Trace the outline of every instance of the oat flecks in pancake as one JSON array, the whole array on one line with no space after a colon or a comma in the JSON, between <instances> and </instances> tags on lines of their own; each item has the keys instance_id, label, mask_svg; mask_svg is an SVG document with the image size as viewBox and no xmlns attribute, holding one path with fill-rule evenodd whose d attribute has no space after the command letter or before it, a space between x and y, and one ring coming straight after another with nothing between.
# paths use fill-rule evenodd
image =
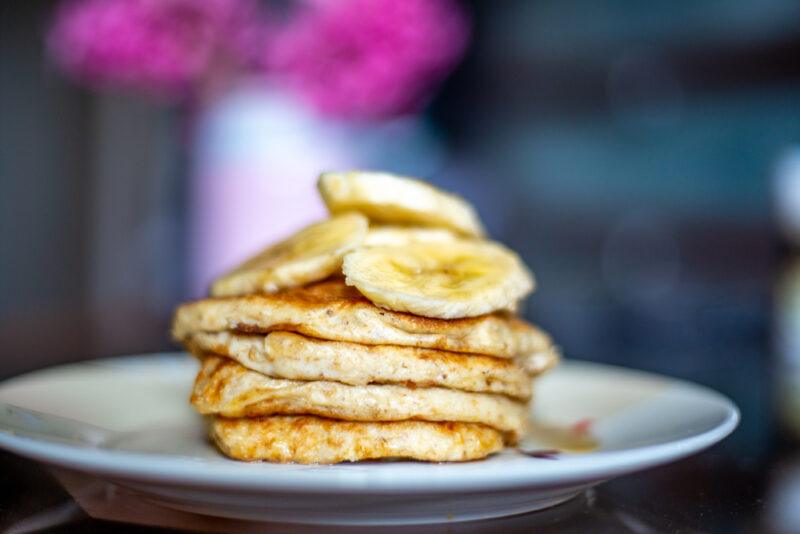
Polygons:
<instances>
[{"instance_id":1,"label":"oat flecks in pancake","mask_svg":"<svg viewBox=\"0 0 800 534\"><path fill-rule=\"evenodd\" d=\"M449 421L485 424L504 432L509 442L516 442L527 426L527 407L525 403L515 401L501 395L463 392L444 388L413 388L391 385L351 386L335 382L319 381L310 382L270 378L248 369L229 359L210 355L205 357L195 383L191 399L199 413L222 415L228 417L249 417L273 415L314 415L336 419L359 421L396 421L409 419L433 421Z\"/></svg>"},{"instance_id":2,"label":"oat flecks in pancake","mask_svg":"<svg viewBox=\"0 0 800 534\"><path fill-rule=\"evenodd\" d=\"M530 375L513 360L480 355L449 352L431 349L383 345L366 345L344 342L320 340L289 332L275 332L264 335L253 335L230 332L198 332L189 339L189 344L193 349L229 357L250 369L271 377L298 380L317 380L334 381L352 385L385 384L413 384L420 387L436 386L468 391L504 394L524 400L530 398L531 388Z\"/></svg>"},{"instance_id":3,"label":"oat flecks in pancake","mask_svg":"<svg viewBox=\"0 0 800 534\"><path fill-rule=\"evenodd\" d=\"M463 461L481 459L503 448L503 438L499 432L484 425L467 423L414 421L380 422L356 422L340 421L310 416L271 416L262 418L236 419L214 417L211 423L211 435L224 454L239 460L329 464L337 462L398 458L432 461Z\"/></svg>"},{"instance_id":4,"label":"oat flecks in pancake","mask_svg":"<svg viewBox=\"0 0 800 534\"><path fill-rule=\"evenodd\" d=\"M401 345L504 357L511 357L549 351L552 346L550 338L539 329L511 315L498 313L471 318L445 320L420 317L410 314L384 310L372 304L353 288L347 287L341 279L334 279L272 295L258 295L230 298L212 298L185 304L177 309L173 324L173 336L182 342L195 332L214 332L232 330L254 333L263 333L280 330L291 331L322 339L377 345Z\"/></svg>"}]
</instances>

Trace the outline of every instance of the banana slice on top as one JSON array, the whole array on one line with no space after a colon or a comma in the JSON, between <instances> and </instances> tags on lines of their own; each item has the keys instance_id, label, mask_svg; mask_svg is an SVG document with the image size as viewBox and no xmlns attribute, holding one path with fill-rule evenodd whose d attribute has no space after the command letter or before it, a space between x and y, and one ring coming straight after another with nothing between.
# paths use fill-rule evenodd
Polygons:
<instances>
[{"instance_id":1,"label":"banana slice on top","mask_svg":"<svg viewBox=\"0 0 800 534\"><path fill-rule=\"evenodd\" d=\"M365 239L363 245L368 247L383 246L403 246L414 243L451 243L460 239L457 235L449 230L442 228L410 227L377 225L379 226L370 226L369 230Z\"/></svg>"},{"instance_id":2,"label":"banana slice on top","mask_svg":"<svg viewBox=\"0 0 800 534\"><path fill-rule=\"evenodd\" d=\"M445 192L419 180L378 172L351 171L322 173L318 183L318 188L325 203L332 214L353 211L364 213L370 220L378 223L447 228L465 236L475 237L484 236L484 230L473 207L461 197Z\"/></svg>"},{"instance_id":3,"label":"banana slice on top","mask_svg":"<svg viewBox=\"0 0 800 534\"><path fill-rule=\"evenodd\" d=\"M519 300L530 293L534 286L533 276L516 254L498 243L460 240L444 246L440 244L419 243L398 247L361 248L344 256L343 268L347 284L354 286L373 303L381 307L428 317L448 319L476 316L500 310L513 309Z\"/></svg>"},{"instance_id":4,"label":"banana slice on top","mask_svg":"<svg viewBox=\"0 0 800 534\"><path fill-rule=\"evenodd\" d=\"M245 295L255 293L270 293L320 280L340 271L343 256L361 245L367 233L368 223L367 218L358 213L347 213L309 226L282 242L272 245L214 282L210 292L213 297Z\"/></svg>"}]
</instances>

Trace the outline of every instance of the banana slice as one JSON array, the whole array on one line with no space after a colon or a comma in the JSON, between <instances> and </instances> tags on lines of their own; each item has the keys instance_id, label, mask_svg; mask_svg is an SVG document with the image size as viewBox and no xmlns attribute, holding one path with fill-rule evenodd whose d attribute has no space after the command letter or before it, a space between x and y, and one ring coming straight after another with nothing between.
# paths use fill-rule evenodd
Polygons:
<instances>
[{"instance_id":1,"label":"banana slice","mask_svg":"<svg viewBox=\"0 0 800 534\"><path fill-rule=\"evenodd\" d=\"M447 245L418 243L399 247L361 248L344 256L343 268L347 284L354 286L376 305L396 311L408 312L422 316L447 319L476 316L500 310L512 309L519 300L530 293L534 286L533 276L516 254L498 243L459 240Z\"/></svg>"},{"instance_id":2,"label":"banana slice","mask_svg":"<svg viewBox=\"0 0 800 534\"><path fill-rule=\"evenodd\" d=\"M456 234L448 230L441 228L407 227L396 226L371 226L364 241L363 245L368 247L383 246L403 246L414 243L451 243L459 239Z\"/></svg>"},{"instance_id":3,"label":"banana slice","mask_svg":"<svg viewBox=\"0 0 800 534\"><path fill-rule=\"evenodd\" d=\"M363 213L371 220L379 223L447 228L466 236L477 237L484 235L484 230L473 207L461 197L442 191L419 180L377 172L351 171L324 173L320 176L318 187L324 201L332 214L354 210Z\"/></svg>"},{"instance_id":4,"label":"banana slice","mask_svg":"<svg viewBox=\"0 0 800 534\"><path fill-rule=\"evenodd\" d=\"M348 213L312 225L300 231L282 242L272 245L213 283L211 289L211 295L216 297L245 295L255 293L270 293L324 279L340 270L343 256L361 245L367 233L368 221L363 215L356 213Z\"/></svg>"}]
</instances>

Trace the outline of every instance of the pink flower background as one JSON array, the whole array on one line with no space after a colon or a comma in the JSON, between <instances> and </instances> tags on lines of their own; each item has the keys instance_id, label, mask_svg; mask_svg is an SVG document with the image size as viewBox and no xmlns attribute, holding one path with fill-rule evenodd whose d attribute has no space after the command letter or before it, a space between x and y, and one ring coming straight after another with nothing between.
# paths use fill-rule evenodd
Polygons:
<instances>
[{"instance_id":1,"label":"pink flower background","mask_svg":"<svg viewBox=\"0 0 800 534\"><path fill-rule=\"evenodd\" d=\"M422 0L354 0L342 1L318 0L305 5L294 19L276 35L272 46L266 49L267 66L314 106L323 112L331 115L370 118L403 114L418 111L432 88L441 81L461 55L467 43L466 19L452 1Z\"/></svg>"},{"instance_id":2,"label":"pink flower background","mask_svg":"<svg viewBox=\"0 0 800 534\"><path fill-rule=\"evenodd\" d=\"M48 37L49 48L58 65L73 78L91 87L128 89L178 102L194 98L221 76L229 77L254 72L275 84L284 86L324 115L360 119L380 119L411 113L423 107L435 88L461 59L468 41L469 27L467 18L455 0L317 0L291 3L289 13L275 13L255 0L67 0L58 7Z\"/></svg>"}]
</instances>

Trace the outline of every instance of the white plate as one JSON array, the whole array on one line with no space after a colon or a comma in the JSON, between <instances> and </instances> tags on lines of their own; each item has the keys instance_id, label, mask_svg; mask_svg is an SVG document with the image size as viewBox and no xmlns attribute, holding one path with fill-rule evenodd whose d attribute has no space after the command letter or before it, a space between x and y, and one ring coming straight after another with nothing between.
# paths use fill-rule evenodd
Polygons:
<instances>
[{"instance_id":1,"label":"white plate","mask_svg":"<svg viewBox=\"0 0 800 534\"><path fill-rule=\"evenodd\" d=\"M597 364L567 361L537 382L533 418L549 425L570 425L589 418L600 447L592 453L558 455L557 459L534 458L509 450L483 461L455 464L431 464L411 462L377 462L318 466L242 463L223 458L206 440L202 420L186 402L197 364L183 354L161 354L99 360L38 371L0 383L0 447L55 466L81 471L132 489L149 500L181 510L226 517L304 523L355 524L407 524L479 519L520 513L555 505L604 480L685 457L718 442L735 429L740 415L731 401L710 389L664 377ZM549 446L530 442L528 448Z\"/></svg>"}]
</instances>

